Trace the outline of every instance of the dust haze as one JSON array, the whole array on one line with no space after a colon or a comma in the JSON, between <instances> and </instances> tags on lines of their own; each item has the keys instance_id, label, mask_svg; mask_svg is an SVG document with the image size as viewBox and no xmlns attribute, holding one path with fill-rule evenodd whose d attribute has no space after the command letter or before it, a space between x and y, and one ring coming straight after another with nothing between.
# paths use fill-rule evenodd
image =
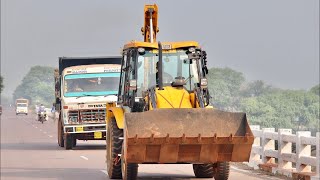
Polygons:
<instances>
[{"instance_id":1,"label":"dust haze","mask_svg":"<svg viewBox=\"0 0 320 180\"><path fill-rule=\"evenodd\" d=\"M300 0L266 0L262 1L250 0L211 1L207 0L191 1L122 1L84 0L1 0L1 74L5 79L4 84L5 88L3 94L10 96L31 66L40 65L57 67L59 56L86 56L119 55L123 44L133 39L142 40L142 36L140 30L143 25L143 5L149 3L157 3L159 8L159 31L158 40L163 41L178 41L191 40L198 41L208 54L209 67L229 67L244 73L247 80L262 80L279 88L308 89L319 83L319 0L304 1Z\"/></svg>"}]
</instances>

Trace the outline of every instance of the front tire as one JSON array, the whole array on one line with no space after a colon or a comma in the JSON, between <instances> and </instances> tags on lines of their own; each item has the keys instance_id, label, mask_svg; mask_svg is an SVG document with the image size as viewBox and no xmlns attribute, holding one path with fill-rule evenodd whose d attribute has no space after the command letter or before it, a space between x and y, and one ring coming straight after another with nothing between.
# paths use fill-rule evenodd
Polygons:
<instances>
[{"instance_id":1,"label":"front tire","mask_svg":"<svg viewBox=\"0 0 320 180\"><path fill-rule=\"evenodd\" d=\"M120 156L122 157L121 160L121 167L123 180L135 180L137 179L138 171L138 164L132 163L126 163L125 159L124 161L124 156ZM124 154L122 150L122 155Z\"/></svg>"},{"instance_id":2,"label":"front tire","mask_svg":"<svg viewBox=\"0 0 320 180\"><path fill-rule=\"evenodd\" d=\"M106 156L107 170L109 178L114 179L120 179L122 178L121 165L121 160L118 158L121 158L117 155L121 153L123 140L118 137L123 137L123 130L118 128L115 118L112 118L112 119L108 121L107 128L107 132L106 145L107 143L106 150Z\"/></svg>"},{"instance_id":3,"label":"front tire","mask_svg":"<svg viewBox=\"0 0 320 180\"><path fill-rule=\"evenodd\" d=\"M230 166L229 162L218 162L214 164L214 170L215 168L214 175L214 179L217 180L227 180L229 176L230 170Z\"/></svg>"},{"instance_id":4,"label":"front tire","mask_svg":"<svg viewBox=\"0 0 320 180\"><path fill-rule=\"evenodd\" d=\"M71 134L65 134L64 145L66 150L72 149L73 141L73 135Z\"/></svg>"},{"instance_id":5,"label":"front tire","mask_svg":"<svg viewBox=\"0 0 320 180\"><path fill-rule=\"evenodd\" d=\"M64 138L63 140L64 134L63 127L61 121L59 121L58 124L58 144L60 147L64 147Z\"/></svg>"},{"instance_id":6,"label":"front tire","mask_svg":"<svg viewBox=\"0 0 320 180\"><path fill-rule=\"evenodd\" d=\"M214 169L212 164L193 164L193 169L194 173L197 178L212 178L214 175Z\"/></svg>"},{"instance_id":7,"label":"front tire","mask_svg":"<svg viewBox=\"0 0 320 180\"><path fill-rule=\"evenodd\" d=\"M77 141L78 140L74 137L72 140L72 147L76 147Z\"/></svg>"}]
</instances>

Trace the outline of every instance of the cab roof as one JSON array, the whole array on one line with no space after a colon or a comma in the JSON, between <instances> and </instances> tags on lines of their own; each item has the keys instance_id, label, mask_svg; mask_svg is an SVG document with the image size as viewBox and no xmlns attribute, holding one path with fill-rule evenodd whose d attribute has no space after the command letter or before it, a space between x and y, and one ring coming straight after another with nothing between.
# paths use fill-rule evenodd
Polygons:
<instances>
[{"instance_id":1,"label":"cab roof","mask_svg":"<svg viewBox=\"0 0 320 180\"><path fill-rule=\"evenodd\" d=\"M173 49L192 47L199 47L199 46L198 42L192 41L184 41L182 42L163 42L161 43L163 47L164 50ZM158 43L156 42L152 43L146 42L136 41L132 41L124 45L124 49L134 48L138 47L151 48L158 49Z\"/></svg>"}]
</instances>

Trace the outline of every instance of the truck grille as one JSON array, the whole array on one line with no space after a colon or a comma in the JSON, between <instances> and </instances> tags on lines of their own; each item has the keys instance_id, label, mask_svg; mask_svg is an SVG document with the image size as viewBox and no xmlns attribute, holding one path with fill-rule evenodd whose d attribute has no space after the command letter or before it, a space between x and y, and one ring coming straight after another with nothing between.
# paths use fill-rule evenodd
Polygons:
<instances>
[{"instance_id":1,"label":"truck grille","mask_svg":"<svg viewBox=\"0 0 320 180\"><path fill-rule=\"evenodd\" d=\"M105 109L89 109L85 110L81 110L71 111L68 112L69 122L73 124L84 123L98 123L105 122Z\"/></svg>"}]
</instances>

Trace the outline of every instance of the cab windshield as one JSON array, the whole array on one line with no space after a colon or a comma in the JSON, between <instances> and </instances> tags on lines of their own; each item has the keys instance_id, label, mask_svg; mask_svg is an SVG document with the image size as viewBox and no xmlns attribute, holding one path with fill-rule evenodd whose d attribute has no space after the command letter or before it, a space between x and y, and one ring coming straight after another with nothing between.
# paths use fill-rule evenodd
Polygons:
<instances>
[{"instance_id":1,"label":"cab windshield","mask_svg":"<svg viewBox=\"0 0 320 180\"><path fill-rule=\"evenodd\" d=\"M188 55L187 55L185 50L178 50L173 52L163 51L162 55L163 63L163 82L164 86L172 85L171 84L175 79L175 78L180 76L185 78L186 83L185 88L188 90L193 90L195 83L198 83L198 79L197 66L195 61L191 63L188 59ZM138 67L137 82L138 90L145 91L151 87L156 86L157 82L156 77L158 57L158 52L147 51L142 55L138 55Z\"/></svg>"},{"instance_id":2,"label":"cab windshield","mask_svg":"<svg viewBox=\"0 0 320 180\"><path fill-rule=\"evenodd\" d=\"M119 83L120 73L116 72L111 72L113 73L102 73L80 74L70 74L65 76L64 91L64 96L67 97L71 97L92 96L100 96L109 95L114 94L112 95L117 95L118 91L118 87Z\"/></svg>"},{"instance_id":3,"label":"cab windshield","mask_svg":"<svg viewBox=\"0 0 320 180\"><path fill-rule=\"evenodd\" d=\"M27 107L27 104L19 104L21 103L17 104L17 107Z\"/></svg>"}]
</instances>

